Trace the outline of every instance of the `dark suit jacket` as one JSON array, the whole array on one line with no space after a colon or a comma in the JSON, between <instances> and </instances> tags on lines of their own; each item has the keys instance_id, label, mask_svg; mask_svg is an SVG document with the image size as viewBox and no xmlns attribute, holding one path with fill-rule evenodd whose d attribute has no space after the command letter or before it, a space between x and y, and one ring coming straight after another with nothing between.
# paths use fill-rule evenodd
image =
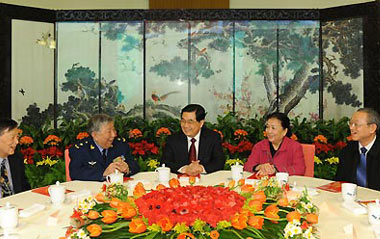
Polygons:
<instances>
[{"instance_id":1,"label":"dark suit jacket","mask_svg":"<svg viewBox=\"0 0 380 239\"><path fill-rule=\"evenodd\" d=\"M225 157L223 151L219 134L213 131L206 128L207 127L202 127L200 137L198 159L205 169L207 173L215 172L224 168L225 161ZM173 173L178 173L178 169L190 163L189 161L188 144L187 137L182 131L168 137L164 150L163 149L162 163L165 163L167 167L169 167Z\"/></svg>"},{"instance_id":2,"label":"dark suit jacket","mask_svg":"<svg viewBox=\"0 0 380 239\"><path fill-rule=\"evenodd\" d=\"M356 172L357 167L360 161L360 155L359 150L358 141L353 141L348 143L346 147L342 149L341 153L339 155L339 163L338 168L335 179L337 181L345 181L353 183L357 183ZM371 149L367 153L367 180L368 188L380 190L380 177L379 179L380 171L380 138L378 135Z\"/></svg>"},{"instance_id":3,"label":"dark suit jacket","mask_svg":"<svg viewBox=\"0 0 380 239\"><path fill-rule=\"evenodd\" d=\"M8 159L10 167L14 192L17 193L25 191L30 189L30 185L25 175L25 167L23 157L21 153L16 151L13 155L8 156Z\"/></svg>"},{"instance_id":4,"label":"dark suit jacket","mask_svg":"<svg viewBox=\"0 0 380 239\"><path fill-rule=\"evenodd\" d=\"M70 176L72 180L102 181L104 181L103 174L105 170L113 161L116 158L123 155L127 164L128 164L130 172L128 175L133 175L139 171L139 167L136 161L132 157L130 148L128 144L124 138L116 138L113 143L113 146L108 149L107 156L107 161L104 161L101 153L95 143L92 137L88 137L81 140L74 144L69 150L69 155L71 159L69 166Z\"/></svg>"}]
</instances>

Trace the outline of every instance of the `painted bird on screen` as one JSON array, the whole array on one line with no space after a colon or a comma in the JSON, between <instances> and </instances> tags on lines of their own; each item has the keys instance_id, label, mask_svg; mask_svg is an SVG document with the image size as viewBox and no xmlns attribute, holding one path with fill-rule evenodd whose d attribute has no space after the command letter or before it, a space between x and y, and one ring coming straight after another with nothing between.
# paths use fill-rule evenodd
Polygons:
<instances>
[{"instance_id":1,"label":"painted bird on screen","mask_svg":"<svg viewBox=\"0 0 380 239\"><path fill-rule=\"evenodd\" d=\"M169 95L177 93L181 93L178 91L172 91L167 93L160 96L156 94L157 93L153 91L151 95L152 99L154 102L155 103L159 102L160 101L164 101Z\"/></svg>"}]
</instances>

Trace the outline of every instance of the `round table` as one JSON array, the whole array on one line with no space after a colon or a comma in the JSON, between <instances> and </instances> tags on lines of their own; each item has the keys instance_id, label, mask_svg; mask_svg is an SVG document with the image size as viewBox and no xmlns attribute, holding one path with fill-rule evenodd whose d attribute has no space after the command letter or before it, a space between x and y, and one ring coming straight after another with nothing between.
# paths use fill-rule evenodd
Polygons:
<instances>
[{"instance_id":1,"label":"round table","mask_svg":"<svg viewBox=\"0 0 380 239\"><path fill-rule=\"evenodd\" d=\"M38 239L56 239L65 234L66 227L70 225L70 217L77 202L66 200L64 204L60 207L56 207L51 205L49 197L41 194L35 193L31 191L27 191L0 200L0 205L4 205L9 202L21 209L26 208L36 203L45 204L47 209L27 218L19 218L19 225L15 230L19 238ZM353 224L358 238L369 239L374 239L375 237L368 222L367 215L356 215L341 206L342 200L340 193L336 193L318 190L318 195L311 197L314 204L320 208L319 221L317 227L320 233L322 239L353 238L344 233L343 228L349 224ZM78 192L84 189L88 190L94 195L99 192L103 183L101 182L79 181L64 182L66 189ZM215 185L223 182L227 183L231 178L231 171L219 171L207 175L203 175L197 185ZM290 185L296 182L297 186L317 187L331 182L332 181L317 178L298 176L289 176ZM357 198L361 200L372 200L380 197L380 192L366 188L358 187L358 191ZM152 187L158 185L156 172L142 172L133 176L133 181L138 180L143 180L150 183ZM58 220L56 225L48 226L47 221L50 215L55 215ZM246 178L252 174L248 172L244 172L243 177ZM173 173L170 177L177 177Z\"/></svg>"}]
</instances>

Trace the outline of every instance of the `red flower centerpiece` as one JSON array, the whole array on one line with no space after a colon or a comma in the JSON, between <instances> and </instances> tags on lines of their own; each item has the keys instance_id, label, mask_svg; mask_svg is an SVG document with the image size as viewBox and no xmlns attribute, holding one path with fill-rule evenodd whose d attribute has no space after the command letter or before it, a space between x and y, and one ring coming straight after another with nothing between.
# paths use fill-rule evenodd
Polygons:
<instances>
[{"instance_id":1,"label":"red flower centerpiece","mask_svg":"<svg viewBox=\"0 0 380 239\"><path fill-rule=\"evenodd\" d=\"M160 239L169 238L178 239L201 238L273 238L273 234L278 238L315 238L315 229L313 225L318 222L317 209L310 201L306 191L300 199L288 203L284 189L280 187L275 178L262 178L256 186L251 186L251 190L245 190L244 180L239 181L235 187L235 183L229 183L230 187L216 186L190 186L182 187L177 179L172 179L170 183L170 189L160 184L157 190L147 193L140 182L134 190L134 197L129 196L126 187L118 184L104 185L101 192L95 197L97 201L91 197L83 200L74 210L72 218L76 227L68 229L67 236L73 239L96 237L101 238L156 238ZM240 193L234 190L239 188Z\"/></svg>"}]
</instances>

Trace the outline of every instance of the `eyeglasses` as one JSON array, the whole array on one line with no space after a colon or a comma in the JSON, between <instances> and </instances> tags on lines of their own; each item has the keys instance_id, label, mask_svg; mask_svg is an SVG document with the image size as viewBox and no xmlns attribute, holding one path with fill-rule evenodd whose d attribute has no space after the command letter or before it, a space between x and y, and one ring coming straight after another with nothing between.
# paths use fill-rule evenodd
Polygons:
<instances>
[{"instance_id":1,"label":"eyeglasses","mask_svg":"<svg viewBox=\"0 0 380 239\"><path fill-rule=\"evenodd\" d=\"M366 125L372 124L373 123L368 123L360 124L352 122L347 122L347 125L350 127L360 127Z\"/></svg>"}]
</instances>

